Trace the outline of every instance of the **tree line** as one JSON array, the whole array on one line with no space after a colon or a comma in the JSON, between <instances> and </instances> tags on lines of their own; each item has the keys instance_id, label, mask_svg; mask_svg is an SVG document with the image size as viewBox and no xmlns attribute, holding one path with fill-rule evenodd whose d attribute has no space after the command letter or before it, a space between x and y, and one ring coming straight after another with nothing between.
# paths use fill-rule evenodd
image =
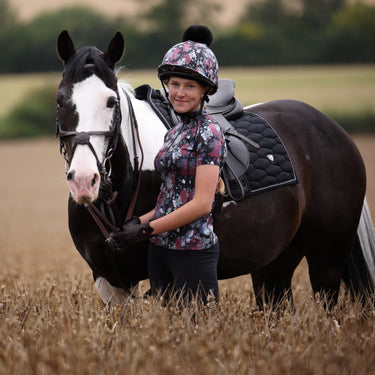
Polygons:
<instances>
[{"instance_id":1,"label":"tree line","mask_svg":"<svg viewBox=\"0 0 375 375\"><path fill-rule=\"evenodd\" d=\"M10 6L8 0L0 0L0 47L2 52L0 62L0 73L15 73L53 71L61 70L61 65L56 56L55 42L59 32L66 28L79 45L94 45L103 50L116 31L122 32L126 40L126 56L123 63L131 69L142 68L154 68L160 63L163 53L173 44L179 41L187 23L204 23L212 28L215 38L212 48L222 66L235 66L330 63L375 63L375 7L359 3L349 5L346 0L297 0L297 8L291 8L287 0L262 0L250 3L246 11L236 25L225 29L216 26L214 18L217 11L209 2L194 0L187 2L183 0L164 0L136 20L130 19L123 16L109 18L92 9L83 7L71 7L53 12L43 13L28 22L18 22L16 13ZM199 19L189 16L188 11L194 7L199 7Z\"/></svg>"}]
</instances>

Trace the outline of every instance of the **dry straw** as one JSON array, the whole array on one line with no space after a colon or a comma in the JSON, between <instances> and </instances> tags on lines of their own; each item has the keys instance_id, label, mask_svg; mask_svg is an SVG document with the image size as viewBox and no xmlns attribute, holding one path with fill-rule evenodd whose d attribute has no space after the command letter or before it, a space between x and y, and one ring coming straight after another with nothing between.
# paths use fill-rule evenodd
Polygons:
<instances>
[{"instance_id":1,"label":"dry straw","mask_svg":"<svg viewBox=\"0 0 375 375\"><path fill-rule=\"evenodd\" d=\"M375 316L373 304L362 305L359 301L351 301L343 292L337 307L331 313L323 309L324 302L317 298L316 304L309 297L299 301L293 313L287 300L275 310L267 308L263 311L258 311L252 292L222 288L221 300L216 310L211 308L197 310L194 306L184 310L176 309L174 302L165 306L159 298L149 298L129 301L126 305L107 312L93 287L92 281L78 276L61 276L51 275L41 282L25 282L14 275L9 275L0 280L0 374L221 374L371 374L375 364Z\"/></svg>"},{"instance_id":2,"label":"dry straw","mask_svg":"<svg viewBox=\"0 0 375 375\"><path fill-rule=\"evenodd\" d=\"M296 270L293 280L296 309L293 314L287 301L275 312L268 308L260 312L256 306L249 275L220 282L221 299L217 311L210 309L202 310L197 321L194 308L182 312L174 310L174 304L164 307L158 299L140 299L108 313L102 303L95 288L89 268L82 260L73 245L67 229L66 205L67 191L64 180L63 163L58 154L58 145L54 139L1 144L0 151L2 174L6 179L0 187L0 253L1 257L0 288L0 375L17 374L112 374L164 374L222 375L227 374L299 374L372 374L375 367L375 312L373 303L365 306L341 293L338 306L329 314L323 309L324 299L312 302L306 264ZM374 213L374 137L355 137L367 162L368 185L367 198Z\"/></svg>"}]
</instances>

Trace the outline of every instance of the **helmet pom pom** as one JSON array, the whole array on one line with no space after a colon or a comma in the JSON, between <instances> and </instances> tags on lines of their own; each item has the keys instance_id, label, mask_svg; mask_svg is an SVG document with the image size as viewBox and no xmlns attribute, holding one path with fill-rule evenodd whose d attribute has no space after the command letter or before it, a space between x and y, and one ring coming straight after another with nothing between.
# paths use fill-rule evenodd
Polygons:
<instances>
[{"instance_id":1,"label":"helmet pom pom","mask_svg":"<svg viewBox=\"0 0 375 375\"><path fill-rule=\"evenodd\" d=\"M206 44L208 46L212 45L213 39L213 35L211 31L208 27L201 25L190 25L185 31L182 37L182 42L189 41L189 40L195 42Z\"/></svg>"}]
</instances>

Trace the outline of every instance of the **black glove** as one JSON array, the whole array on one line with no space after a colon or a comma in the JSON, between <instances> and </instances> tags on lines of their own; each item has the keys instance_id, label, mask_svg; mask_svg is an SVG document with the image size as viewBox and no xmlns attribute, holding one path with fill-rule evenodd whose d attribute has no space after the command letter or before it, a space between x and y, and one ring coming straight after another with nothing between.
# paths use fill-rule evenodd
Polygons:
<instances>
[{"instance_id":1,"label":"black glove","mask_svg":"<svg viewBox=\"0 0 375 375\"><path fill-rule=\"evenodd\" d=\"M131 242L136 242L148 239L151 235L153 229L148 223L142 224L139 218L135 216L125 222L122 231L116 232L112 232L107 240L107 242L112 250L121 251L127 250Z\"/></svg>"}]
</instances>

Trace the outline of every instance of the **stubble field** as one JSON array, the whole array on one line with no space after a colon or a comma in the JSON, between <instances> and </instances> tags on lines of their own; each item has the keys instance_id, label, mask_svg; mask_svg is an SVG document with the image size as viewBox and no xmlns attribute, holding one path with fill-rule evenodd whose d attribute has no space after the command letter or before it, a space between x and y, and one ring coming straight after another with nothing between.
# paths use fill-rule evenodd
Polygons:
<instances>
[{"instance_id":1,"label":"stubble field","mask_svg":"<svg viewBox=\"0 0 375 375\"><path fill-rule=\"evenodd\" d=\"M0 272L0 374L222 374L371 374L375 364L375 311L372 305L364 312L360 304L348 301L343 290L339 305L332 313L327 314L318 303L312 303L305 262L297 269L293 282L296 298L296 312L292 314L288 308L278 315L268 310L261 312L256 309L249 276L220 282L221 300L217 314L208 310L196 325L189 317L161 307L157 300L138 300L112 313L106 312L94 287L89 270L72 245L67 226L66 202L68 191L65 185L63 161L58 153L58 142L50 139L29 141L19 141L0 144L1 175L0 194L0 250L2 266ZM369 186L367 196L373 215L375 211L375 136L354 136L355 140L364 158L367 168ZM141 286L144 291L148 284L145 280Z\"/></svg>"}]
</instances>

